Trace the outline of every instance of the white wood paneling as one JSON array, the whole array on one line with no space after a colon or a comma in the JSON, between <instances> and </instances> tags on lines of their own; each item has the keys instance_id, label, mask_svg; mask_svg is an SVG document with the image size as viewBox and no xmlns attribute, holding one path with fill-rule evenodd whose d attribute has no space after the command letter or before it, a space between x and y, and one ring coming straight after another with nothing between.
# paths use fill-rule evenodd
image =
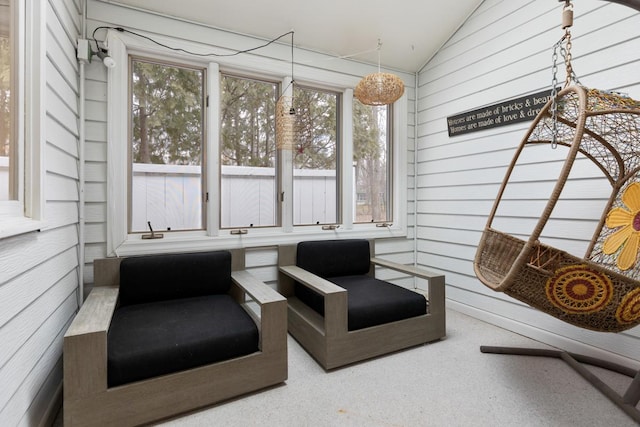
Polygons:
<instances>
[{"instance_id":1,"label":"white wood paneling","mask_svg":"<svg viewBox=\"0 0 640 427\"><path fill-rule=\"evenodd\" d=\"M78 181L78 176L77 157L72 156L56 147L51 144L47 144L45 148L45 155L50 163L49 172L54 173L65 178L69 178L73 181Z\"/></svg>"},{"instance_id":2,"label":"white wood paneling","mask_svg":"<svg viewBox=\"0 0 640 427\"><path fill-rule=\"evenodd\" d=\"M527 0L502 1L486 0L431 61L419 72L417 123L418 150L417 203L418 264L445 272L448 286L447 297L471 314L545 342L615 360L639 362L640 327L621 334L597 333L576 328L483 286L474 275L473 264L477 244L506 169L529 123L521 123L449 138L446 117L551 87L552 46L562 35L560 24L562 4ZM573 34L573 65L583 84L604 89L624 88L635 99L640 98L638 71L640 67L640 14L622 6L595 0L575 2ZM610 187L599 171L587 161L578 160L562 197L544 231L541 239L551 245L582 256L610 193ZM567 151L542 146L521 159L508 187L494 223L501 230L525 238L530 235L549 196ZM560 64L560 82L564 81L564 66Z\"/></svg>"},{"instance_id":3,"label":"white wood paneling","mask_svg":"<svg viewBox=\"0 0 640 427\"><path fill-rule=\"evenodd\" d=\"M4 328L7 324L25 308L40 296L49 291L52 286L57 283L75 267L76 259L75 248L70 248L56 257L41 263L36 267L31 268L27 272L4 284L0 289L0 327Z\"/></svg>"},{"instance_id":4,"label":"white wood paneling","mask_svg":"<svg viewBox=\"0 0 640 427\"><path fill-rule=\"evenodd\" d=\"M69 296L73 296L77 285L77 279L74 268L32 304L17 315L11 321L6 327L0 330L0 339L3 344L3 351L0 355L0 366L4 366L19 350L37 330L41 325L37 323L34 324L34 319L49 319L53 313ZM4 403L0 399L0 406ZM68 315L67 311L64 315Z\"/></svg>"},{"instance_id":5,"label":"white wood paneling","mask_svg":"<svg viewBox=\"0 0 640 427\"><path fill-rule=\"evenodd\" d=\"M107 194L106 186L106 182L95 183L89 182L85 185L85 195L86 199L85 200L87 203L96 202L106 203L106 192Z\"/></svg>"},{"instance_id":6,"label":"white wood paneling","mask_svg":"<svg viewBox=\"0 0 640 427\"><path fill-rule=\"evenodd\" d=\"M47 141L48 143L57 147L68 154L70 157L77 158L78 154L77 139L77 134L64 127L52 117L48 115L46 124L47 130Z\"/></svg>"},{"instance_id":7,"label":"white wood paneling","mask_svg":"<svg viewBox=\"0 0 640 427\"><path fill-rule=\"evenodd\" d=\"M45 213L47 220L47 226L51 228L59 228L64 226L77 224L79 214L77 204L74 202L54 202L52 201L46 205L46 209Z\"/></svg>"},{"instance_id":8,"label":"white wood paneling","mask_svg":"<svg viewBox=\"0 0 640 427\"><path fill-rule=\"evenodd\" d=\"M98 203L90 203L85 206L85 221L88 223L106 223L106 213L103 205Z\"/></svg>"},{"instance_id":9,"label":"white wood paneling","mask_svg":"<svg viewBox=\"0 0 640 427\"><path fill-rule=\"evenodd\" d=\"M43 33L44 46L34 42L32 56L43 61L42 73L19 70L35 81L32 87L44 89L37 98L43 103L30 106L31 114L42 116L41 129L28 129L28 134L41 135L43 140L41 173L44 177L44 218L46 225L41 231L3 239L0 248L0 340L3 344L0 354L0 425L50 425L59 407L62 384L62 337L77 309L78 269L78 162L79 78L75 50L81 24L81 2L77 0L60 0L36 1L27 0L27 11L33 16L43 16L44 25L36 30ZM28 34L27 37L39 38L39 34Z\"/></svg>"}]
</instances>

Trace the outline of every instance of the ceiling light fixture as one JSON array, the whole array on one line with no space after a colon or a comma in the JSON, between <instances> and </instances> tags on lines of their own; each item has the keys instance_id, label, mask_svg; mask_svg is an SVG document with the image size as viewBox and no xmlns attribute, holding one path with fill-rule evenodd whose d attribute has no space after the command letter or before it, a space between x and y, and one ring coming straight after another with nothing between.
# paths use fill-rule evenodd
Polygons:
<instances>
[{"instance_id":1,"label":"ceiling light fixture","mask_svg":"<svg viewBox=\"0 0 640 427\"><path fill-rule=\"evenodd\" d=\"M398 100L404 93L404 83L399 77L393 74L380 72L380 57L381 43L378 39L378 72L367 75L358 83L354 91L354 95L362 104L377 106L391 104Z\"/></svg>"}]
</instances>

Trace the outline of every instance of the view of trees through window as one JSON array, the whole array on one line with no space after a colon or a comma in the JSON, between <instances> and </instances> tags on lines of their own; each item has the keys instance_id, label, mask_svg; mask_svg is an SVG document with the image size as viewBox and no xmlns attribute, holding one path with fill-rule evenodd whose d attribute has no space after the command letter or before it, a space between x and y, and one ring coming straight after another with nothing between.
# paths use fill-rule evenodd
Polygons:
<instances>
[{"instance_id":1,"label":"view of trees through window","mask_svg":"<svg viewBox=\"0 0 640 427\"><path fill-rule=\"evenodd\" d=\"M205 69L181 66L143 58L131 57L131 106L130 232L148 232L148 221L156 231L204 229L205 208L204 152L206 83ZM275 110L281 88L279 82L222 73L220 77L219 136L220 186L210 196L219 198L220 228L272 227L281 225L279 194L280 182L287 175L281 170L275 132ZM340 165L340 93L296 84L293 89L293 104L296 111L296 137L293 154L293 225L337 224L341 222ZM390 185L389 108L366 106L353 99L353 221L357 223L390 221Z\"/></svg>"},{"instance_id":2,"label":"view of trees through window","mask_svg":"<svg viewBox=\"0 0 640 427\"><path fill-rule=\"evenodd\" d=\"M203 228L203 185L204 130L205 70L172 65L132 58L131 65L131 155L132 161L130 175L130 232L148 231L148 221L155 230L186 230Z\"/></svg>"},{"instance_id":3,"label":"view of trees through window","mask_svg":"<svg viewBox=\"0 0 640 427\"><path fill-rule=\"evenodd\" d=\"M296 148L294 155L294 225L327 224L334 224L338 222L339 200L337 171L338 167L338 112L339 99L337 93L299 86L294 86L294 105L298 119L298 130Z\"/></svg>"},{"instance_id":4,"label":"view of trees through window","mask_svg":"<svg viewBox=\"0 0 640 427\"><path fill-rule=\"evenodd\" d=\"M279 87L277 83L226 75L221 75L220 135L221 179L221 228L238 227L269 226L277 225L278 215L276 168L277 154L275 131L275 108Z\"/></svg>"},{"instance_id":5,"label":"view of trees through window","mask_svg":"<svg viewBox=\"0 0 640 427\"><path fill-rule=\"evenodd\" d=\"M9 0L0 0L0 201L4 201L13 199L13 195L12 180L14 171L11 165L12 139L12 99L11 95L12 81L12 45L10 24L12 15Z\"/></svg>"},{"instance_id":6,"label":"view of trees through window","mask_svg":"<svg viewBox=\"0 0 640 427\"><path fill-rule=\"evenodd\" d=\"M276 143L274 123L275 104L277 99L278 84L264 81L223 75L221 79L221 154L222 164L228 165L264 167L275 167L276 155Z\"/></svg>"},{"instance_id":7,"label":"view of trees through window","mask_svg":"<svg viewBox=\"0 0 640 427\"><path fill-rule=\"evenodd\" d=\"M370 106L364 105L354 98L353 105L353 158L355 193L354 223L390 221L390 195L391 181L389 154L389 106Z\"/></svg>"}]
</instances>

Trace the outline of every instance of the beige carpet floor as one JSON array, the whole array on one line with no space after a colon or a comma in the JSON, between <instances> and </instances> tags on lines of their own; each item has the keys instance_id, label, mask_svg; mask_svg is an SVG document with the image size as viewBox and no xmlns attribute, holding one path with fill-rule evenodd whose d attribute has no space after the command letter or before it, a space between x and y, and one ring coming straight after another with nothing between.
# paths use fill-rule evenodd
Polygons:
<instances>
[{"instance_id":1,"label":"beige carpet floor","mask_svg":"<svg viewBox=\"0 0 640 427\"><path fill-rule=\"evenodd\" d=\"M160 423L163 427L178 426L394 426L609 426L624 427L637 425L634 421L559 359L488 354L479 353L479 345L498 345L549 348L542 344L449 309L447 313L447 337L441 341L413 348L329 372L325 371L289 336L289 378L285 384ZM597 368L590 368L618 392L624 392L632 379Z\"/></svg>"}]
</instances>

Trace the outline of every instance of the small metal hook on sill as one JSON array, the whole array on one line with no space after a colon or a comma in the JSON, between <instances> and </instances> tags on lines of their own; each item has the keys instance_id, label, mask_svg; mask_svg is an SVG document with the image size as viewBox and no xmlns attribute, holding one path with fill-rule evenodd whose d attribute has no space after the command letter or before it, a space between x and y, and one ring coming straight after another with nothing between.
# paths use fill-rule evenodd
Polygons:
<instances>
[{"instance_id":1,"label":"small metal hook on sill","mask_svg":"<svg viewBox=\"0 0 640 427\"><path fill-rule=\"evenodd\" d=\"M155 233L151 225L150 221L147 222L151 233L149 234L144 234L140 237L143 239L159 239L163 238L163 234L161 233Z\"/></svg>"},{"instance_id":2,"label":"small metal hook on sill","mask_svg":"<svg viewBox=\"0 0 640 427\"><path fill-rule=\"evenodd\" d=\"M394 224L392 223L382 222L384 223L377 223L376 226L381 228L385 227L387 228L392 226Z\"/></svg>"},{"instance_id":3,"label":"small metal hook on sill","mask_svg":"<svg viewBox=\"0 0 640 427\"><path fill-rule=\"evenodd\" d=\"M323 225L322 228L322 230L335 230L339 228L341 226L339 225Z\"/></svg>"}]
</instances>

